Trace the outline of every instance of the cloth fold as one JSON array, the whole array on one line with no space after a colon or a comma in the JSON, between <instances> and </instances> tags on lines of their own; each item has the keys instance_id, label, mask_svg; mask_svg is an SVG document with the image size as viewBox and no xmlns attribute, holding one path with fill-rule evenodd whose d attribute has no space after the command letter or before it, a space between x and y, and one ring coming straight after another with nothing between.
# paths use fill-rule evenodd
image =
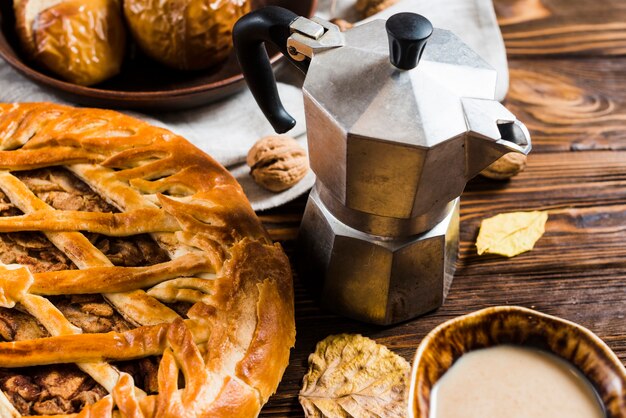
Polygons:
<instances>
[{"instance_id":1,"label":"cloth fold","mask_svg":"<svg viewBox=\"0 0 626 418\"><path fill-rule=\"evenodd\" d=\"M248 150L256 141L264 136L273 134L273 130L257 106L248 89L216 103L190 110L155 114L146 114L127 112L157 125L165 127L184 137L227 167L242 185L255 210L262 210L281 205L308 191L316 179L312 173L289 190L279 193L267 192L251 180L245 161ZM386 18L399 11L410 11L422 14L429 18L435 26L453 31L498 71L497 99L503 99L508 86L508 72L504 46L491 0L404 0L371 18ZM0 62L0 102L22 102L47 101L68 104L49 89L36 85L16 72L4 62ZM300 78L292 76L286 68L280 72L278 88L285 107L299 122L289 134L306 147L305 123ZM332 0L320 0L317 15L324 18L340 17L354 20L354 0L335 0L334 12L331 17Z\"/></svg>"}]
</instances>

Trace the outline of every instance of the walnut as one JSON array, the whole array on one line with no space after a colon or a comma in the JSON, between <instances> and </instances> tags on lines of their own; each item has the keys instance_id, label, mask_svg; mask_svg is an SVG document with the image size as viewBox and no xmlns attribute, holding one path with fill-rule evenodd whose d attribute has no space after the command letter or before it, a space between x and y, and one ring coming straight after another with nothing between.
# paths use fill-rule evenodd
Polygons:
<instances>
[{"instance_id":1,"label":"walnut","mask_svg":"<svg viewBox=\"0 0 626 418\"><path fill-rule=\"evenodd\" d=\"M344 32L350 29L354 26L353 23L352 23L340 18L332 18L330 22L336 25L337 25L341 32Z\"/></svg>"},{"instance_id":2,"label":"walnut","mask_svg":"<svg viewBox=\"0 0 626 418\"><path fill-rule=\"evenodd\" d=\"M250 174L257 184L273 192L279 192L288 189L304 178L309 169L308 158L305 150L293 138L286 136L268 136L257 141L249 151L247 157L247 163L251 170Z\"/></svg>"},{"instance_id":3,"label":"walnut","mask_svg":"<svg viewBox=\"0 0 626 418\"><path fill-rule=\"evenodd\" d=\"M527 159L526 155L518 153L508 153L483 170L480 174L485 177L493 179L497 179L501 180L508 179L516 175L525 169Z\"/></svg>"},{"instance_id":4,"label":"walnut","mask_svg":"<svg viewBox=\"0 0 626 418\"><path fill-rule=\"evenodd\" d=\"M356 8L365 18L373 15L380 12L385 9L393 5L400 0L357 0Z\"/></svg>"}]
</instances>

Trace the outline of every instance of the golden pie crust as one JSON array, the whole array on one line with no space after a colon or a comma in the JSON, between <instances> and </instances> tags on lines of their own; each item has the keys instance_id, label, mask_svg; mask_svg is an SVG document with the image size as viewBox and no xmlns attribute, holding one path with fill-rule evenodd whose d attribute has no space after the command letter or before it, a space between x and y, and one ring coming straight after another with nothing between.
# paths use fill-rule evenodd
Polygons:
<instances>
[{"instance_id":1,"label":"golden pie crust","mask_svg":"<svg viewBox=\"0 0 626 418\"><path fill-rule=\"evenodd\" d=\"M0 263L0 369L4 388L14 388L22 400L43 389L31 382L67 382L70 377L87 374L91 383L78 379L71 390L79 390L82 410L56 417L104 418L109 417L255 417L279 384L295 339L292 279L288 260L279 245L272 244L237 182L224 168L178 135L113 111L75 108L45 103L0 104L0 233L0 248L16 248L1 254L10 264ZM0 417L23 417L5 392L0 392ZM146 383L138 384L119 362L139 362ZM48 370L44 376L24 377L16 370L39 370ZM28 261L43 256L43 265ZM54 383L45 392L54 392ZM67 180L75 176L80 182Z\"/></svg>"}]
</instances>

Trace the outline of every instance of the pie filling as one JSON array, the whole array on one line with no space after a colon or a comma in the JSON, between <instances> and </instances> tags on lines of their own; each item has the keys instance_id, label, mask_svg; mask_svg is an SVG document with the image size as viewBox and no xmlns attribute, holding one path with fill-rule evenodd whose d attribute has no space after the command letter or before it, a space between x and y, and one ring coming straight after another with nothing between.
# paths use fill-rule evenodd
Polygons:
<instances>
[{"instance_id":1,"label":"pie filling","mask_svg":"<svg viewBox=\"0 0 626 418\"><path fill-rule=\"evenodd\" d=\"M65 364L14 369L0 369L0 388L19 412L24 415L48 415L76 413L107 395L107 391L74 364ZM32 192L49 205L59 210L73 210L97 212L120 212L73 174L62 168L55 167L14 173ZM34 273L48 271L77 269L73 262L40 232L17 232L13 233L0 233L0 262L7 264L21 264L26 266ZM84 333L122 332L135 327L119 315L100 294L60 296L48 298L74 326L81 328ZM125 237L110 237L93 233L84 234L114 265L128 267L147 266L168 261L169 257L148 234ZM0 341L14 341L47 337L49 333L35 318L22 310L18 304L15 309L0 308ZM138 387L148 393L155 393L157 389L157 374L159 358L151 357L134 361L111 363L118 369L131 375ZM15 216L23 214L0 189L0 216ZM167 305L180 314L185 315L191 304L178 303Z\"/></svg>"},{"instance_id":2,"label":"pie filling","mask_svg":"<svg viewBox=\"0 0 626 418\"><path fill-rule=\"evenodd\" d=\"M87 404L91 404L107 395L106 390L98 384L90 377L81 371L74 365L69 365L35 367L24 369L0 369L0 386L10 401L22 415L53 415L74 413L79 411Z\"/></svg>"}]
</instances>

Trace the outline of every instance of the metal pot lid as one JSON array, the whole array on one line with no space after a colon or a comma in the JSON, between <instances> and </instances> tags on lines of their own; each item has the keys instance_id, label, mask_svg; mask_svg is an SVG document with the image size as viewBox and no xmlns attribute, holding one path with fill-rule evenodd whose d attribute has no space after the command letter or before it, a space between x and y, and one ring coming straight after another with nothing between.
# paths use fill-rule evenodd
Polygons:
<instances>
[{"instance_id":1,"label":"metal pot lid","mask_svg":"<svg viewBox=\"0 0 626 418\"><path fill-rule=\"evenodd\" d=\"M384 20L376 20L345 31L345 46L320 52L312 60L304 86L304 93L326 111L339 127L352 135L421 148L429 148L450 139L466 133L468 129L461 99L466 97L494 100L497 72L449 30L434 29L424 48L417 67L406 70L399 68L390 62L390 51L388 29Z\"/></svg>"}]
</instances>

